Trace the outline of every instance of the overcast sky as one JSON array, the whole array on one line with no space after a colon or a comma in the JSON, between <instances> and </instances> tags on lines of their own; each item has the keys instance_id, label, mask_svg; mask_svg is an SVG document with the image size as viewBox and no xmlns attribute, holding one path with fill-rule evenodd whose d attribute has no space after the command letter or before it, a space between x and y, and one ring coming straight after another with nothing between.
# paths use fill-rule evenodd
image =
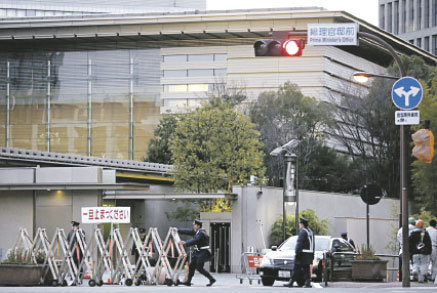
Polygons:
<instances>
[{"instance_id":1,"label":"overcast sky","mask_svg":"<svg viewBox=\"0 0 437 293\"><path fill-rule=\"evenodd\" d=\"M377 26L378 24L378 0L364 0L360 1L354 0L207 0L207 9L211 10L230 9L268 8L273 7L300 7L317 6L326 8L329 10L344 10L364 20Z\"/></svg>"}]
</instances>

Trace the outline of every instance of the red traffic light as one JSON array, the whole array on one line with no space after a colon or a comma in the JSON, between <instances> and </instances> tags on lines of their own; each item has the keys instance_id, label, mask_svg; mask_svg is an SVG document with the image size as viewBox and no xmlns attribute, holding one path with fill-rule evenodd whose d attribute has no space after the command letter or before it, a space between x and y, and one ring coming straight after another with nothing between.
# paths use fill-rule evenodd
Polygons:
<instances>
[{"instance_id":1,"label":"red traffic light","mask_svg":"<svg viewBox=\"0 0 437 293\"><path fill-rule=\"evenodd\" d=\"M255 56L301 56L303 49L305 45L304 40L300 39L284 39L280 40L270 39L265 39L261 40L257 40L254 44Z\"/></svg>"},{"instance_id":2,"label":"red traffic light","mask_svg":"<svg viewBox=\"0 0 437 293\"><path fill-rule=\"evenodd\" d=\"M287 40L283 42L282 46L283 50L282 51L282 55L287 56L301 56L303 51L304 43L302 40Z\"/></svg>"}]
</instances>

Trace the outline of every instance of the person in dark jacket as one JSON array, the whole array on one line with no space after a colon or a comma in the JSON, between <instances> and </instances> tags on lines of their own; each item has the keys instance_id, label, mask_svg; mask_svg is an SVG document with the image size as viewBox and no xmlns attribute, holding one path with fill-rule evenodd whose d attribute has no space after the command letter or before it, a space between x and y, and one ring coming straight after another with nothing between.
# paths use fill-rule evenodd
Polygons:
<instances>
[{"instance_id":1,"label":"person in dark jacket","mask_svg":"<svg viewBox=\"0 0 437 293\"><path fill-rule=\"evenodd\" d=\"M351 245L355 250L356 248L354 241L350 238L349 239L347 235L349 234L346 232L342 232L341 234L341 238L342 238L350 244L351 244Z\"/></svg>"},{"instance_id":2,"label":"person in dark jacket","mask_svg":"<svg viewBox=\"0 0 437 293\"><path fill-rule=\"evenodd\" d=\"M298 280L305 280L305 283L304 287L311 288L311 277L310 266L313 262L314 258L315 240L313 232L309 229L307 220L303 218L300 218L300 224L299 226L300 230L295 248L295 260L294 267L291 278L288 284L287 283L288 287L293 287L293 283Z\"/></svg>"},{"instance_id":3,"label":"person in dark jacket","mask_svg":"<svg viewBox=\"0 0 437 293\"><path fill-rule=\"evenodd\" d=\"M182 283L182 284L187 286L191 286L191 281L194 275L196 269L203 275L209 279L209 284L206 286L212 286L216 281L209 272L204 269L204 263L210 261L212 256L210 251L209 242L209 237L204 229L202 229L202 222L196 218L193 223L193 229L187 229L179 228L177 229L180 234L190 235L194 237L187 241L180 241L184 246L189 247L194 246L194 251L192 255L191 263L189 265L189 272L188 276L187 281Z\"/></svg>"},{"instance_id":4,"label":"person in dark jacket","mask_svg":"<svg viewBox=\"0 0 437 293\"><path fill-rule=\"evenodd\" d=\"M412 259L413 269L413 273L417 278L420 283L424 282L425 277L427 272L430 261L430 257L432 250L432 246L431 239L428 233L424 228L424 222L420 219L416 221L416 227L411 233L409 237L409 244L410 254Z\"/></svg>"},{"instance_id":5,"label":"person in dark jacket","mask_svg":"<svg viewBox=\"0 0 437 293\"><path fill-rule=\"evenodd\" d=\"M136 242L134 242L131 249L131 255L134 255L135 257L135 264L138 264L139 256L138 250L137 248L137 244ZM138 230L138 234L140 238L141 243L138 243L139 246L140 245L144 245L145 238L146 234L146 232L144 228L139 228Z\"/></svg>"},{"instance_id":6,"label":"person in dark jacket","mask_svg":"<svg viewBox=\"0 0 437 293\"><path fill-rule=\"evenodd\" d=\"M76 232L79 228L80 223L76 221L71 221L72 226L72 230L70 230L69 234L68 232L67 241L70 245L70 250L72 253L72 257L74 262L76 266L79 270L81 275L83 270L81 266L79 269L79 267L82 261L83 256L83 252L78 242L77 235L82 238L82 243L86 242L85 241L85 233L83 230L82 233L76 234ZM82 234L83 238L80 236Z\"/></svg>"}]
</instances>

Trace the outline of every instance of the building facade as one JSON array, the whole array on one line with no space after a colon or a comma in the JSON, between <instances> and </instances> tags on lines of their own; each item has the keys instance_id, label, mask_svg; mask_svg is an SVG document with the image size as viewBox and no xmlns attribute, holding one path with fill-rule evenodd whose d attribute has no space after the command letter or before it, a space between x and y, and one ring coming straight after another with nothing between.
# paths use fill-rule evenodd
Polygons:
<instances>
[{"instance_id":1,"label":"building facade","mask_svg":"<svg viewBox=\"0 0 437 293\"><path fill-rule=\"evenodd\" d=\"M435 55L437 54L437 0L379 0L379 27L386 31L398 36L414 45Z\"/></svg>"},{"instance_id":2,"label":"building facade","mask_svg":"<svg viewBox=\"0 0 437 293\"><path fill-rule=\"evenodd\" d=\"M362 39L359 47L306 46L302 56L297 58L271 57L254 57L253 42L261 38L270 38L271 31L305 31L308 23L355 22L360 23L360 30L376 34L390 43L400 52L422 56L429 63L435 63L436 57L346 13L328 11L318 8L281 9L156 13L139 14L70 16L43 18L6 18L0 21L0 146L121 159L142 160L146 154L148 142L163 113L184 111L208 99L209 95L222 90L243 89L251 101L260 93L276 89L288 81L297 84L305 95L328 101L335 99L342 93L363 88L351 82L351 75L358 70L382 74L393 59L389 54L372 46L368 40Z\"/></svg>"},{"instance_id":3,"label":"building facade","mask_svg":"<svg viewBox=\"0 0 437 293\"><path fill-rule=\"evenodd\" d=\"M104 0L91 0L87 1L83 0L68 1L60 0L40 0L36 1L32 0L4 0L0 2L0 17L46 17L55 16L78 15L113 14L127 13L152 12L159 13L173 11L189 11L202 10L206 9L206 0L134 0L126 1Z\"/></svg>"}]
</instances>

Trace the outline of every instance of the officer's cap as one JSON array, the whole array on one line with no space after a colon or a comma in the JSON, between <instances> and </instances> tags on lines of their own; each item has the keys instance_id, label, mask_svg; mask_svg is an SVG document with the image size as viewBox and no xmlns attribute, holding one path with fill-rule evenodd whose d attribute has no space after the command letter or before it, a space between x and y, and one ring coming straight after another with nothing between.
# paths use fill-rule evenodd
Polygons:
<instances>
[{"instance_id":1,"label":"officer's cap","mask_svg":"<svg viewBox=\"0 0 437 293\"><path fill-rule=\"evenodd\" d=\"M202 223L200 219L195 219L193 223L194 224L199 226L202 227Z\"/></svg>"},{"instance_id":2,"label":"officer's cap","mask_svg":"<svg viewBox=\"0 0 437 293\"><path fill-rule=\"evenodd\" d=\"M79 222L75 221L71 221L72 226L78 226L81 224Z\"/></svg>"},{"instance_id":3,"label":"officer's cap","mask_svg":"<svg viewBox=\"0 0 437 293\"><path fill-rule=\"evenodd\" d=\"M308 220L306 220L306 219L301 217L300 219L299 217L299 222L305 226L308 226Z\"/></svg>"},{"instance_id":4,"label":"officer's cap","mask_svg":"<svg viewBox=\"0 0 437 293\"><path fill-rule=\"evenodd\" d=\"M347 232L342 232L341 235L342 237L346 237L347 236Z\"/></svg>"},{"instance_id":5,"label":"officer's cap","mask_svg":"<svg viewBox=\"0 0 437 293\"><path fill-rule=\"evenodd\" d=\"M139 228L138 231L140 234L144 233L147 231L143 228Z\"/></svg>"}]
</instances>

